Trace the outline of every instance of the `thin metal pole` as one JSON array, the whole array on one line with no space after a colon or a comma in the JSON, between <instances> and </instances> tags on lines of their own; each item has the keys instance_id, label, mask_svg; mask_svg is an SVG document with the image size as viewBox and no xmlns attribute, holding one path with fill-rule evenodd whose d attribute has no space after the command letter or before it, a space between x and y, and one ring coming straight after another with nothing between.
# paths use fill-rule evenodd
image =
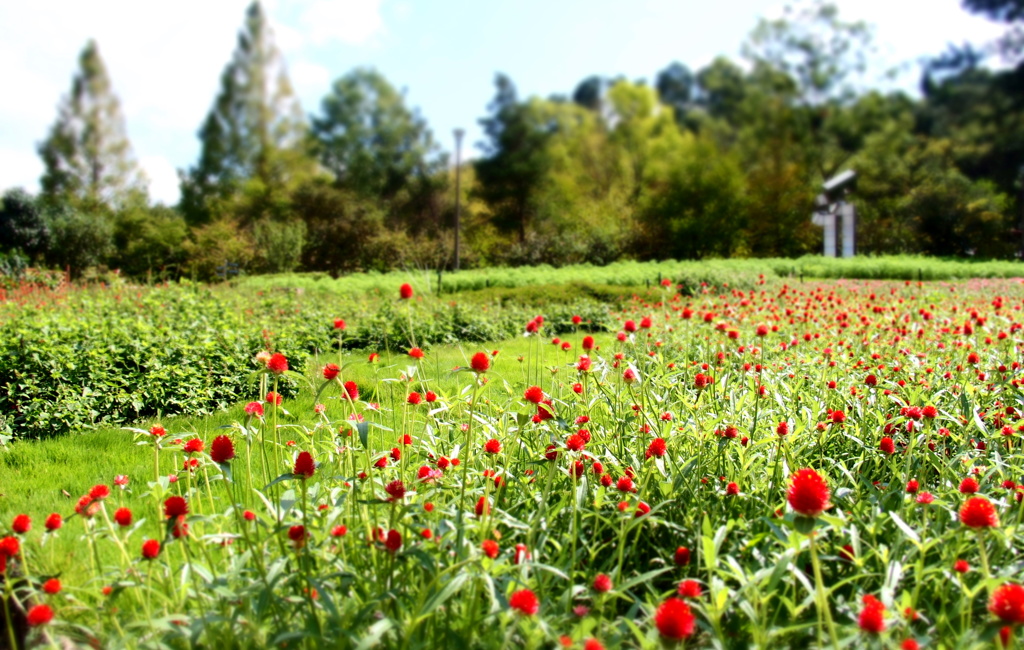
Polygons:
<instances>
[{"instance_id":1,"label":"thin metal pole","mask_svg":"<svg viewBox=\"0 0 1024 650\"><path fill-rule=\"evenodd\" d=\"M455 214L455 233L454 256L454 270L458 271L460 267L461 209L461 190L460 186L461 168L461 142L465 132L460 128L454 130L456 146L456 191Z\"/></svg>"}]
</instances>

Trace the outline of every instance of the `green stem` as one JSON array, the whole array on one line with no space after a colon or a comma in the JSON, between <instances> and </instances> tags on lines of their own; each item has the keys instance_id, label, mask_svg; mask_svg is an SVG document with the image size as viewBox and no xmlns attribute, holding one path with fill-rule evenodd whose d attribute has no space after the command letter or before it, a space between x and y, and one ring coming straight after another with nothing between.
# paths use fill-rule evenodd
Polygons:
<instances>
[{"instance_id":1,"label":"green stem","mask_svg":"<svg viewBox=\"0 0 1024 650\"><path fill-rule=\"evenodd\" d=\"M815 580L819 612L824 618L828 627L829 634L833 647L837 649L840 647L834 624L832 619L821 573L820 564L816 550L816 535L814 530L810 535L810 550ZM819 624L819 645L822 645L820 639L821 635L820 622Z\"/></svg>"}]
</instances>

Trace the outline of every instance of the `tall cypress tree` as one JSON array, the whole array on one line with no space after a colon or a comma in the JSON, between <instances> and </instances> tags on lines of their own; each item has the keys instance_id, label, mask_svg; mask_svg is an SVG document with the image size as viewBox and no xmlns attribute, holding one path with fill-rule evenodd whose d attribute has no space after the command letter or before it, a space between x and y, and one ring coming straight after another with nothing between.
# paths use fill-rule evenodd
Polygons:
<instances>
[{"instance_id":1,"label":"tall cypress tree","mask_svg":"<svg viewBox=\"0 0 1024 650\"><path fill-rule=\"evenodd\" d=\"M145 196L145 181L133 157L118 99L113 92L111 83L95 42L90 39L79 58L79 69L74 77L70 94L62 99L57 118L46 140L39 145L38 151L46 168L41 183L44 200L54 204L69 204L91 210L100 208L117 209L134 197Z\"/></svg>"},{"instance_id":2,"label":"tall cypress tree","mask_svg":"<svg viewBox=\"0 0 1024 650\"><path fill-rule=\"evenodd\" d=\"M181 207L188 221L195 224L208 222L216 202L237 195L248 181L258 181L263 191L273 193L313 171L314 164L308 152L307 127L301 107L287 76L282 55L275 45L266 15L258 1L249 6L234 54L222 73L220 91L198 134L201 141L201 152L197 164L186 172L181 172Z\"/></svg>"}]
</instances>

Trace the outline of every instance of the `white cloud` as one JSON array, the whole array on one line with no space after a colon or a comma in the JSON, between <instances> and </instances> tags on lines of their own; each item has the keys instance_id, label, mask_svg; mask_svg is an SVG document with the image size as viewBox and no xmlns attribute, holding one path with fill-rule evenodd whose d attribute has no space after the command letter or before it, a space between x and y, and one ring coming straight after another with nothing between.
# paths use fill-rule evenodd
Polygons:
<instances>
[{"instance_id":1,"label":"white cloud","mask_svg":"<svg viewBox=\"0 0 1024 650\"><path fill-rule=\"evenodd\" d=\"M294 64L288 66L288 73L297 94L301 96L322 95L328 91L331 80L329 70L324 66L305 60L300 60ZM308 110L313 107L304 107Z\"/></svg>"},{"instance_id":2,"label":"white cloud","mask_svg":"<svg viewBox=\"0 0 1024 650\"><path fill-rule=\"evenodd\" d=\"M41 161L35 154L33 149L26 150L7 148L0 148L0 193L10 188L21 187L29 191L35 191L38 186L38 181L43 172L43 166Z\"/></svg>"},{"instance_id":3,"label":"white cloud","mask_svg":"<svg viewBox=\"0 0 1024 650\"><path fill-rule=\"evenodd\" d=\"M146 176L150 198L154 202L161 202L168 205L174 205L179 199L179 181L175 167L165 156L144 156L139 160L139 164Z\"/></svg>"},{"instance_id":4,"label":"white cloud","mask_svg":"<svg viewBox=\"0 0 1024 650\"><path fill-rule=\"evenodd\" d=\"M376 36L383 33L384 25L380 9L382 0L313 0L301 13L299 20L304 32L313 43L319 45L335 40L352 45L360 45L368 43Z\"/></svg>"}]
</instances>

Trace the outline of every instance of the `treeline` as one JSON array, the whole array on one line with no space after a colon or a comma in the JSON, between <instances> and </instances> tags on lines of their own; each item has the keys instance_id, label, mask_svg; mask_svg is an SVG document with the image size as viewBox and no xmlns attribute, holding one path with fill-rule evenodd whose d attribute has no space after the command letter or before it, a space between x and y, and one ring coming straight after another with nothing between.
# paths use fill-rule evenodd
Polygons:
<instances>
[{"instance_id":1,"label":"treeline","mask_svg":"<svg viewBox=\"0 0 1024 650\"><path fill-rule=\"evenodd\" d=\"M462 266L605 263L624 258L789 257L820 251L822 233L809 222L821 181L848 167L858 172L859 252L1012 258L1021 248L1019 200L1024 174L1024 65L993 72L980 66L983 57L969 47L934 58L922 71L922 99L858 88L872 34L863 24L843 22L834 6L817 2L760 24L745 44L742 63L720 58L696 71L674 62L658 73L653 83L597 76L587 78L564 96L521 97L511 79L499 73L483 125L482 155L461 168ZM0 207L0 245L8 269L27 264L47 264L79 272L102 265L128 273L213 278L227 266L253 272L386 270L397 267L444 268L452 265L456 171L421 117L383 76L371 69L356 69L335 80L316 113L306 115L297 101L262 8L255 2L249 9L211 110L199 131L201 150L196 164L181 172L181 201L175 207L151 206L124 130L124 120L95 43L89 42L52 130L38 148L46 167L38 198L11 189ZM967 7L1012 24L1020 16L1002 9L1020 0L976 0Z\"/></svg>"}]
</instances>

